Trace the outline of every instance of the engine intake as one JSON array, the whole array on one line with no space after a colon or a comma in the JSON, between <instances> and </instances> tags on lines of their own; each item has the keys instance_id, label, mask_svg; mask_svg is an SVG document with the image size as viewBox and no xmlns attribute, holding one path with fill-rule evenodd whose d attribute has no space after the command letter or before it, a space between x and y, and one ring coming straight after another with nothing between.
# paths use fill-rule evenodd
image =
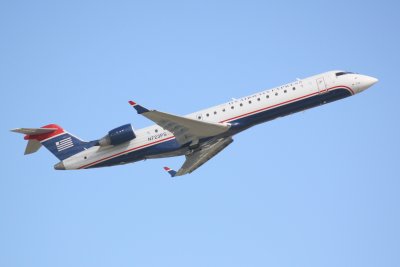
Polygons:
<instances>
[{"instance_id":1,"label":"engine intake","mask_svg":"<svg viewBox=\"0 0 400 267\"><path fill-rule=\"evenodd\" d=\"M131 124L127 124L116 128L108 132L108 134L99 140L99 145L102 146L107 146L111 145L115 146L132 140L137 137L136 136L133 129L133 128Z\"/></svg>"}]
</instances>

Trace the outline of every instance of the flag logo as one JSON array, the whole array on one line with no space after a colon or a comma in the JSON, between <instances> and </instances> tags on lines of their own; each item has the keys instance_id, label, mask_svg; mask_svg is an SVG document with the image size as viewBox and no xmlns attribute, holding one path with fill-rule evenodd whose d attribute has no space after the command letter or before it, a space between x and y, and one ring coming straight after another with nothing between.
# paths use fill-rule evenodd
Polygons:
<instances>
[{"instance_id":1,"label":"flag logo","mask_svg":"<svg viewBox=\"0 0 400 267\"><path fill-rule=\"evenodd\" d=\"M69 137L64 139L63 139L55 143L58 151L59 152L69 148L73 147L73 143L71 137Z\"/></svg>"}]
</instances>

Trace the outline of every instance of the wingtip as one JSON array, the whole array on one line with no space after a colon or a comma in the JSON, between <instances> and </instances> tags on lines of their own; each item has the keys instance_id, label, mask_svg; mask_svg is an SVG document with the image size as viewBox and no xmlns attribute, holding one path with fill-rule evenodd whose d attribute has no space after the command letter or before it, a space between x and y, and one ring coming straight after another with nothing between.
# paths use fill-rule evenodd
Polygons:
<instances>
[{"instance_id":1,"label":"wingtip","mask_svg":"<svg viewBox=\"0 0 400 267\"><path fill-rule=\"evenodd\" d=\"M164 170L169 173L171 177L175 177L176 173L177 172L172 169L168 167L164 167Z\"/></svg>"},{"instance_id":2,"label":"wingtip","mask_svg":"<svg viewBox=\"0 0 400 267\"><path fill-rule=\"evenodd\" d=\"M142 106L131 100L127 102L136 110L138 114L141 114L149 111L148 109Z\"/></svg>"}]
</instances>

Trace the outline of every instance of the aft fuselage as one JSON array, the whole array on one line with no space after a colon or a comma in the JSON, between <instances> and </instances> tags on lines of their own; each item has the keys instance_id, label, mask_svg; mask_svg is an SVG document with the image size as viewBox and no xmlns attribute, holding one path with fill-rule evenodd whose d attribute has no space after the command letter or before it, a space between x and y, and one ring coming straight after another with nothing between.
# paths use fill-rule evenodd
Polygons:
<instances>
[{"instance_id":1,"label":"aft fuselage","mask_svg":"<svg viewBox=\"0 0 400 267\"><path fill-rule=\"evenodd\" d=\"M378 81L374 78L363 75L338 71L331 71L307 78L299 80L277 87L257 93L187 115L188 118L217 123L227 123L232 126L225 136L232 136L255 125L314 107L335 101L361 92ZM95 146L64 160L62 164L65 169L81 169L116 165L134 162L146 159L185 155L191 148L188 144L181 146L175 139L173 134L157 125L135 130L136 138L129 142L116 146L103 147ZM203 142L208 140L199 140Z\"/></svg>"}]
</instances>

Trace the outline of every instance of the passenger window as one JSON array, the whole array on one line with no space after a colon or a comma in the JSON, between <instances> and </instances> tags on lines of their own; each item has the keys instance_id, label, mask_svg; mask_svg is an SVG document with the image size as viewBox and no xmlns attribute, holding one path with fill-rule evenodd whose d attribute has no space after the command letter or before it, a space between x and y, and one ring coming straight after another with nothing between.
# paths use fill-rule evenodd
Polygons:
<instances>
[{"instance_id":1,"label":"passenger window","mask_svg":"<svg viewBox=\"0 0 400 267\"><path fill-rule=\"evenodd\" d=\"M260 101L260 98L257 98L257 101Z\"/></svg>"},{"instance_id":2,"label":"passenger window","mask_svg":"<svg viewBox=\"0 0 400 267\"><path fill-rule=\"evenodd\" d=\"M287 93L287 90L285 88L284 93Z\"/></svg>"},{"instance_id":3,"label":"passenger window","mask_svg":"<svg viewBox=\"0 0 400 267\"><path fill-rule=\"evenodd\" d=\"M243 103L240 103L240 106L243 106Z\"/></svg>"},{"instance_id":4,"label":"passenger window","mask_svg":"<svg viewBox=\"0 0 400 267\"><path fill-rule=\"evenodd\" d=\"M218 114L217 113L217 111L214 111L214 115Z\"/></svg>"},{"instance_id":5,"label":"passenger window","mask_svg":"<svg viewBox=\"0 0 400 267\"><path fill-rule=\"evenodd\" d=\"M266 95L267 100L269 97L269 95Z\"/></svg>"},{"instance_id":6,"label":"passenger window","mask_svg":"<svg viewBox=\"0 0 400 267\"><path fill-rule=\"evenodd\" d=\"M207 113L206 116L209 117L209 113Z\"/></svg>"},{"instance_id":7,"label":"passenger window","mask_svg":"<svg viewBox=\"0 0 400 267\"><path fill-rule=\"evenodd\" d=\"M294 86L292 89L293 91L297 89L295 88Z\"/></svg>"},{"instance_id":8,"label":"passenger window","mask_svg":"<svg viewBox=\"0 0 400 267\"><path fill-rule=\"evenodd\" d=\"M277 93L276 91L275 96L278 96L278 92Z\"/></svg>"},{"instance_id":9,"label":"passenger window","mask_svg":"<svg viewBox=\"0 0 400 267\"><path fill-rule=\"evenodd\" d=\"M231 109L234 109L234 106L231 106Z\"/></svg>"},{"instance_id":10,"label":"passenger window","mask_svg":"<svg viewBox=\"0 0 400 267\"><path fill-rule=\"evenodd\" d=\"M253 103L251 102L253 101L248 101L249 104Z\"/></svg>"}]
</instances>

